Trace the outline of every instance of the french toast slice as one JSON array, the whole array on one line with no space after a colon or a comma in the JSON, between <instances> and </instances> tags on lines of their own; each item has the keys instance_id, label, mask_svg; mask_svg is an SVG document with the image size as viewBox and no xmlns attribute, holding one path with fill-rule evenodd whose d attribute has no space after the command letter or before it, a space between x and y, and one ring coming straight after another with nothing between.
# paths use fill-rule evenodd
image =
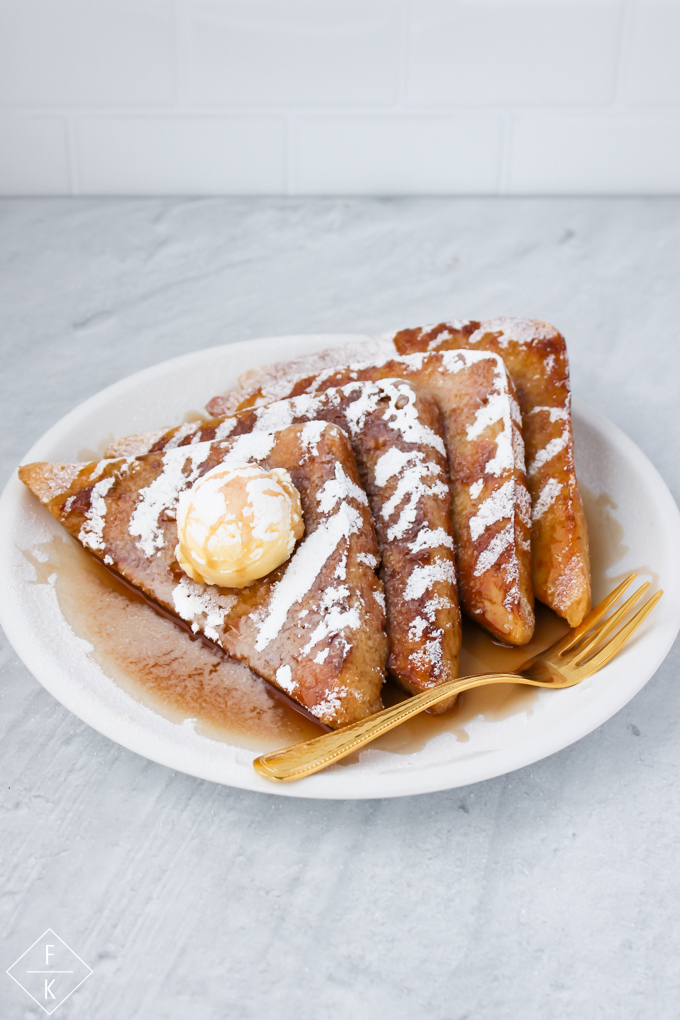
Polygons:
<instances>
[{"instance_id":1,"label":"french toast slice","mask_svg":"<svg viewBox=\"0 0 680 1020\"><path fill-rule=\"evenodd\" d=\"M485 321L447 322L434 326L402 330L387 338L401 354L459 349L486 350L501 355L515 384L522 415L529 491L532 499L532 557L534 594L574 627L580 624L592 604L587 526L577 482L575 469L568 359L565 340L554 327L541 321L506 318Z\"/></svg>"},{"instance_id":2,"label":"french toast slice","mask_svg":"<svg viewBox=\"0 0 680 1020\"><path fill-rule=\"evenodd\" d=\"M264 431L221 441L206 442L139 456L82 464L30 464L19 468L20 478L63 525L89 551L166 613L250 668L294 700L326 726L334 728L363 718L381 707L380 691L384 679L387 649L383 585L375 573L378 551L373 522L347 435L334 424L315 422L272 432ZM174 555L178 540L176 510L179 495L212 467L249 464L287 469L300 495L306 532L288 562L241 590L196 583L181 570Z\"/></svg>"},{"instance_id":3,"label":"french toast slice","mask_svg":"<svg viewBox=\"0 0 680 1020\"><path fill-rule=\"evenodd\" d=\"M381 558L380 574L385 588L389 652L388 671L408 692L417 693L457 677L461 627L455 572L449 479L441 416L435 402L403 380L355 382L317 394L300 396L204 422L195 422L146 436L126 437L111 444L104 454L109 457L160 451L205 441L263 431L272 432L301 422L318 420L333 422L349 434L373 515ZM447 701L436 709L443 712L452 706Z\"/></svg>"},{"instance_id":4,"label":"french toast slice","mask_svg":"<svg viewBox=\"0 0 680 1020\"><path fill-rule=\"evenodd\" d=\"M485 351L455 351L396 356L393 344L386 341L370 363L346 365L342 348L325 352L329 368L317 373L315 362L307 357L258 369L241 377L242 388L211 400L207 407L212 414L260 406L286 397L323 391L355 381L402 378L435 401L442 414L452 490L453 524L460 604L470 616L504 642L519 645L529 642L534 628L530 551L530 503L526 483L520 413L512 382L499 355Z\"/></svg>"}]
</instances>

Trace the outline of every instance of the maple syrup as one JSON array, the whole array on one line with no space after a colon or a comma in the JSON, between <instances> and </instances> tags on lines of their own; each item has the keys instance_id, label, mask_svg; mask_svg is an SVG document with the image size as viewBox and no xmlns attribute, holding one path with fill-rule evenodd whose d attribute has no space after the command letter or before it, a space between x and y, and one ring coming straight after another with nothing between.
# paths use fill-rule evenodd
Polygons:
<instances>
[{"instance_id":1,"label":"maple syrup","mask_svg":"<svg viewBox=\"0 0 680 1020\"><path fill-rule=\"evenodd\" d=\"M196 720L196 729L204 735L254 749L271 749L311 738L323 731L274 697L266 683L247 668L201 640L195 640L171 620L160 615L142 598L124 586L66 533L25 553L36 571L35 583L53 583L63 617L77 635L92 646L88 653L105 674L140 702L179 724L190 718Z\"/></svg>"},{"instance_id":2,"label":"maple syrup","mask_svg":"<svg viewBox=\"0 0 680 1020\"><path fill-rule=\"evenodd\" d=\"M155 612L141 596L134 595L65 533L25 554L36 570L35 583L53 583L62 614L76 635L90 642L90 655L111 679L139 701L177 724L194 718L197 731L210 738L261 751L285 746L319 735L322 730L271 695L268 685L243 665L228 658L219 650L191 637L176 624ZM473 719L502 720L524 713L531 716L539 694L535 688L503 684L478 688L461 694L453 711L441 716L420 715L375 741L373 747L399 754L414 754L440 733L450 732L462 743L470 739L466 728ZM545 606L536 603L536 629L531 643L520 648L505 646L468 619L464 619L459 675L511 671L567 633L568 625ZM594 594L597 601L616 582L604 574L627 553L621 526L611 514L616 507L606 494L596 496L580 486L589 524ZM406 695L389 680L382 691L385 705L393 704Z\"/></svg>"}]
</instances>

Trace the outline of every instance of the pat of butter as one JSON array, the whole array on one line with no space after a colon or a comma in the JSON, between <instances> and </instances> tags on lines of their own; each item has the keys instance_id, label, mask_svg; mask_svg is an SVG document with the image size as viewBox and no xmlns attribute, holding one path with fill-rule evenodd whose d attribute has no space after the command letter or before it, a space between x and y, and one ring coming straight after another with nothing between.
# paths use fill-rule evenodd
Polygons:
<instances>
[{"instance_id":1,"label":"pat of butter","mask_svg":"<svg viewBox=\"0 0 680 1020\"><path fill-rule=\"evenodd\" d=\"M273 571L290 557L296 542L304 533L300 496L287 470L277 468L267 471L255 464L229 468L219 465L209 471L180 496L177 513L179 543L175 551L178 563L188 576L197 582L229 587L241 588Z\"/></svg>"}]
</instances>

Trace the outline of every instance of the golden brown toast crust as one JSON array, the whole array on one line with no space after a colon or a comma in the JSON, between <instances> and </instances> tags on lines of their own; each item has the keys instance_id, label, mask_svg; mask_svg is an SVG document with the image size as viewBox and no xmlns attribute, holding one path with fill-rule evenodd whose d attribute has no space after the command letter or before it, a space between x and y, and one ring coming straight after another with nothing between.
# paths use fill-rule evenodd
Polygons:
<instances>
[{"instance_id":1,"label":"golden brown toast crust","mask_svg":"<svg viewBox=\"0 0 680 1020\"><path fill-rule=\"evenodd\" d=\"M248 372L243 381L253 386L213 399L207 407L214 414L226 406L232 410L260 406L285 397L322 391L356 380L375 380L398 377L408 380L420 392L434 399L442 413L451 475L458 582L462 607L478 622L509 644L523 644L531 640L534 624L530 553L530 508L526 482L519 410L512 384L501 358L490 352L455 351L399 357L392 355L393 345L384 345L385 354L371 363L307 373L308 358ZM342 351L327 351L327 360L333 365L343 358Z\"/></svg>"},{"instance_id":2,"label":"golden brown toast crust","mask_svg":"<svg viewBox=\"0 0 680 1020\"><path fill-rule=\"evenodd\" d=\"M125 438L112 443L105 455L114 457L122 450L141 453L257 431L271 431L304 421L323 420L332 422L349 433L373 514L382 561L380 574L385 587L389 646L388 669L408 691L415 693L457 677L461 632L455 572L448 472L441 417L435 403L402 380L352 383L314 395L305 395L201 423L185 424L161 434Z\"/></svg>"},{"instance_id":3,"label":"golden brown toast crust","mask_svg":"<svg viewBox=\"0 0 680 1020\"><path fill-rule=\"evenodd\" d=\"M33 464L20 468L20 477L74 537L141 592L299 702L322 722L335 728L379 710L387 649L383 586L374 571L378 550L372 519L347 435L331 423L291 426L276 434L264 433L128 458L80 465ZM177 531L175 512L179 492L217 464L249 462L287 469L300 493L306 530L288 563L241 591L194 583L181 571L175 558Z\"/></svg>"},{"instance_id":4,"label":"golden brown toast crust","mask_svg":"<svg viewBox=\"0 0 680 1020\"><path fill-rule=\"evenodd\" d=\"M401 353L450 350L462 348L493 351L502 357L515 384L522 414L528 481L533 507L532 540L533 583L535 595L576 627L592 605L587 527L576 478L571 413L568 359L565 341L561 334L546 322L518 319L497 319L483 322L450 322L428 327L400 331L390 338Z\"/></svg>"}]
</instances>

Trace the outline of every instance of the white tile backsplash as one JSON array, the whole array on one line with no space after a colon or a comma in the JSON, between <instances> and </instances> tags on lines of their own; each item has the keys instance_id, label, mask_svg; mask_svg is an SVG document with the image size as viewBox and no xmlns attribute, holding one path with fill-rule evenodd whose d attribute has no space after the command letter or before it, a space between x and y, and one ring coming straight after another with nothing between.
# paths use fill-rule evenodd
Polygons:
<instances>
[{"instance_id":1,"label":"white tile backsplash","mask_svg":"<svg viewBox=\"0 0 680 1020\"><path fill-rule=\"evenodd\" d=\"M680 0L638 0L632 5L629 42L623 74L622 93L623 99L632 105L680 105Z\"/></svg>"},{"instance_id":2,"label":"white tile backsplash","mask_svg":"<svg viewBox=\"0 0 680 1020\"><path fill-rule=\"evenodd\" d=\"M86 117L78 124L77 145L81 189L84 194L278 194L285 189L285 135L283 119L271 116L255 117L132 117Z\"/></svg>"},{"instance_id":3,"label":"white tile backsplash","mask_svg":"<svg viewBox=\"0 0 680 1020\"><path fill-rule=\"evenodd\" d=\"M348 117L304 117L298 123L295 147L296 174L293 186L296 193L307 194L339 193L420 194L493 193L497 191L503 126L498 115L470 116L372 116Z\"/></svg>"},{"instance_id":4,"label":"white tile backsplash","mask_svg":"<svg viewBox=\"0 0 680 1020\"><path fill-rule=\"evenodd\" d=\"M66 194L70 189L69 158L67 140L66 122L61 117L42 117L7 115L0 114L0 195L17 195Z\"/></svg>"},{"instance_id":5,"label":"white tile backsplash","mask_svg":"<svg viewBox=\"0 0 680 1020\"><path fill-rule=\"evenodd\" d=\"M609 102L613 99L622 9L620 0L434 0L415 0L412 11L408 88L409 103L418 106L545 106L596 105Z\"/></svg>"},{"instance_id":6,"label":"white tile backsplash","mask_svg":"<svg viewBox=\"0 0 680 1020\"><path fill-rule=\"evenodd\" d=\"M175 18L173 0L120 0L105 2L98 0L0 0L0 106L166 106L175 102Z\"/></svg>"},{"instance_id":7,"label":"white tile backsplash","mask_svg":"<svg viewBox=\"0 0 680 1020\"><path fill-rule=\"evenodd\" d=\"M525 194L542 193L601 194L631 193L666 194L680 192L680 113L645 116L636 115L526 115L516 118L509 168L509 189L511 193Z\"/></svg>"},{"instance_id":8,"label":"white tile backsplash","mask_svg":"<svg viewBox=\"0 0 680 1020\"><path fill-rule=\"evenodd\" d=\"M285 0L0 0L0 194L191 194L338 193L427 194L680 192L680 0Z\"/></svg>"},{"instance_id":9,"label":"white tile backsplash","mask_svg":"<svg viewBox=\"0 0 680 1020\"><path fill-rule=\"evenodd\" d=\"M249 106L381 106L395 103L399 85L399 47L403 5L401 0L254 0L189 0L187 7L187 89L190 102L202 105Z\"/></svg>"}]
</instances>

